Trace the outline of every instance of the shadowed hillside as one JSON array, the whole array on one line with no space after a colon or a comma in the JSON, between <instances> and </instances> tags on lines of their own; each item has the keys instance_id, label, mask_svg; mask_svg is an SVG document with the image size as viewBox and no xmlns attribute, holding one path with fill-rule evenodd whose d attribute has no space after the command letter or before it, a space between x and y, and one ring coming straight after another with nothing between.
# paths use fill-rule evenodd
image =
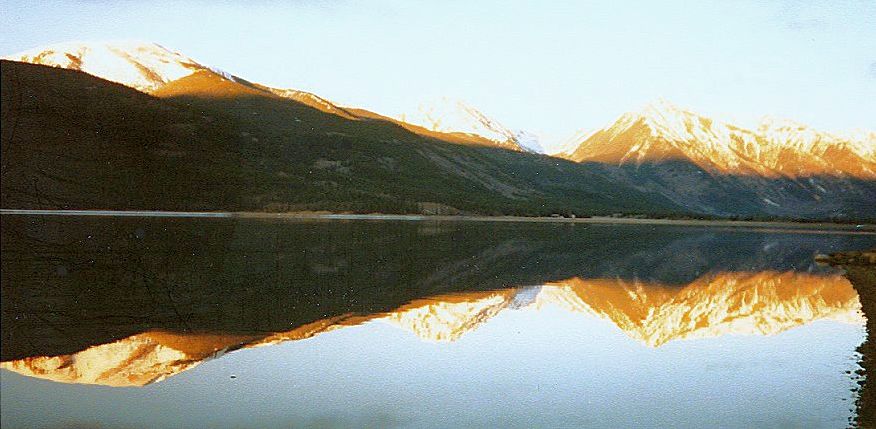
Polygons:
<instances>
[{"instance_id":1,"label":"shadowed hillside","mask_svg":"<svg viewBox=\"0 0 876 429\"><path fill-rule=\"evenodd\" d=\"M637 165L613 165L589 161L582 162L593 172L602 174L620 186L629 186L651 195L660 195L689 211L717 217L748 219L756 218L761 219L783 218L788 219L819 219L841 221L855 220L873 222L876 218L873 208L876 203L876 181L850 177L822 176L812 176L801 178L775 177L771 178L754 175L716 174L683 159L671 159L658 162L647 162Z\"/></svg>"},{"instance_id":2,"label":"shadowed hillside","mask_svg":"<svg viewBox=\"0 0 876 429\"><path fill-rule=\"evenodd\" d=\"M2 61L2 159L0 165L2 208L56 208L178 209L209 210L240 205L244 161L234 141L227 138L233 131L233 126L215 117L172 105L127 87L98 79L83 73Z\"/></svg>"},{"instance_id":3,"label":"shadowed hillside","mask_svg":"<svg viewBox=\"0 0 876 429\"><path fill-rule=\"evenodd\" d=\"M365 118L320 108L277 94L255 85L238 82L208 71L200 71L155 90L157 98L75 71L2 61L2 208L296 211L303 210L410 213L429 207L436 211L493 214L546 215L551 213L604 214L616 212L639 213L686 213L668 200L623 187L573 162L465 141L439 139L441 133L416 133L378 117Z\"/></svg>"}]
</instances>

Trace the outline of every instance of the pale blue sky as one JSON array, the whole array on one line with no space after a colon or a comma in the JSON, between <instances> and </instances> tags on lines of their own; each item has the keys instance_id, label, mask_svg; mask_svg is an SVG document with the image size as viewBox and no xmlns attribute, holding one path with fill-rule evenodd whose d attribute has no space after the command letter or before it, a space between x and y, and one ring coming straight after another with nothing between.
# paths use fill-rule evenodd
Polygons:
<instances>
[{"instance_id":1,"label":"pale blue sky","mask_svg":"<svg viewBox=\"0 0 876 429\"><path fill-rule=\"evenodd\" d=\"M541 1L398 1L200 2L70 1L2 2L0 54L8 54L50 43L74 40L139 39L157 42L207 64L264 84L308 90L338 102L392 114L414 110L420 102L443 96L462 99L509 126L560 139L577 130L604 127L620 114L660 97L702 113L751 124L764 114L792 118L826 130L876 129L876 1L668 1L545 2Z\"/></svg>"}]
</instances>

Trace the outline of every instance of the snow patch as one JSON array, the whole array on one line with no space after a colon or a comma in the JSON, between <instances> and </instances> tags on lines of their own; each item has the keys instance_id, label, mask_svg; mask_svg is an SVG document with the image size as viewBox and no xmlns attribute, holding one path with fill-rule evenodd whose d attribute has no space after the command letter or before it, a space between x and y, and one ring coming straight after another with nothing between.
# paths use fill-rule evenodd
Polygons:
<instances>
[{"instance_id":1,"label":"snow patch","mask_svg":"<svg viewBox=\"0 0 876 429\"><path fill-rule=\"evenodd\" d=\"M63 43L35 49L3 57L3 59L25 62L82 71L104 79L125 85L146 92L154 90L164 84L187 76L197 71L207 69L212 70L181 54L167 49L155 43L136 41L114 41L112 42L93 42L89 43L77 42ZM219 74L229 78L228 74L220 71ZM232 75L231 79L236 80Z\"/></svg>"},{"instance_id":2,"label":"snow patch","mask_svg":"<svg viewBox=\"0 0 876 429\"><path fill-rule=\"evenodd\" d=\"M460 100L443 97L436 100L420 104L415 112L397 115L396 119L434 131L448 133L454 132L477 135L502 145L517 147L530 152L543 153L544 151L539 138L536 134L520 130L514 130L509 128L475 108Z\"/></svg>"}]
</instances>

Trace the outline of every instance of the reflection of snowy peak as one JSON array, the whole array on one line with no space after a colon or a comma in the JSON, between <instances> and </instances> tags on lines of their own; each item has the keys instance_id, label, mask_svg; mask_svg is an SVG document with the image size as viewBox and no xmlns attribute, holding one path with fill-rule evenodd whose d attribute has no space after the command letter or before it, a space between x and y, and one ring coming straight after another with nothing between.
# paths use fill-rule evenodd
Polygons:
<instances>
[{"instance_id":1,"label":"reflection of snowy peak","mask_svg":"<svg viewBox=\"0 0 876 429\"><path fill-rule=\"evenodd\" d=\"M461 101L442 98L434 102L420 105L416 112L399 116L399 120L434 131L446 133L461 133L481 136L503 146L517 150L524 150L539 153L543 152L538 137L533 134L523 131L515 131L510 129L476 109Z\"/></svg>"},{"instance_id":2,"label":"reflection of snowy peak","mask_svg":"<svg viewBox=\"0 0 876 429\"><path fill-rule=\"evenodd\" d=\"M824 319L852 323L863 323L858 294L843 276L822 276L789 272L741 273L708 274L683 287L621 280L589 280L575 279L543 286L446 296L413 302L383 318L429 341L455 341L506 309L532 308L536 310L548 305L609 320L631 337L649 346L656 347L677 339L711 338L729 334L758 335L773 335L816 320Z\"/></svg>"},{"instance_id":3,"label":"reflection of snowy peak","mask_svg":"<svg viewBox=\"0 0 876 429\"><path fill-rule=\"evenodd\" d=\"M443 342L458 340L464 334L475 329L499 313L513 304L518 293L517 289L509 289L501 291L470 293L432 298L413 302L391 313L382 319L414 333L422 339L430 341Z\"/></svg>"},{"instance_id":4,"label":"reflection of snowy peak","mask_svg":"<svg viewBox=\"0 0 876 429\"><path fill-rule=\"evenodd\" d=\"M704 276L683 287L675 287L631 281L574 279L546 286L535 305L553 304L571 311L594 315L611 321L632 338L654 347L679 339L712 338L730 334L745 335L773 335L810 322L823 319L851 323L863 324L860 301L852 285L843 276L821 276L797 273L762 272L758 273L721 273Z\"/></svg>"},{"instance_id":5,"label":"reflection of snowy peak","mask_svg":"<svg viewBox=\"0 0 876 429\"><path fill-rule=\"evenodd\" d=\"M247 341L252 338L223 335L208 335L190 336L156 332L150 332L132 336L115 342L92 347L74 354L49 357L34 357L8 362L3 362L0 367L25 375L64 383L93 384L119 387L140 386L163 380L165 378L194 367L206 360L219 356L227 350Z\"/></svg>"},{"instance_id":6,"label":"reflection of snowy peak","mask_svg":"<svg viewBox=\"0 0 876 429\"><path fill-rule=\"evenodd\" d=\"M456 341L506 310L537 311L547 306L609 321L631 338L651 347L657 347L674 340L718 337L724 335L772 335L818 320L829 320L858 324L864 323L859 296L847 279L839 275L817 275L805 273L755 272L733 272L709 274L680 287L616 279L571 279L541 286L446 295L413 301L391 312L357 316L349 314L312 322L285 332L238 335L147 332L109 343L94 346L70 355L32 357L1 363L0 367L25 375L61 382L124 386L140 386L164 379L233 350L307 339L337 329L373 321L383 321L409 331L423 340L441 342Z\"/></svg>"},{"instance_id":7,"label":"reflection of snowy peak","mask_svg":"<svg viewBox=\"0 0 876 429\"><path fill-rule=\"evenodd\" d=\"M182 78L200 70L210 69L187 57L154 43L121 41L117 42L83 43L68 43L53 45L3 57L5 59L83 71L90 74L146 92L153 90L166 83Z\"/></svg>"}]
</instances>

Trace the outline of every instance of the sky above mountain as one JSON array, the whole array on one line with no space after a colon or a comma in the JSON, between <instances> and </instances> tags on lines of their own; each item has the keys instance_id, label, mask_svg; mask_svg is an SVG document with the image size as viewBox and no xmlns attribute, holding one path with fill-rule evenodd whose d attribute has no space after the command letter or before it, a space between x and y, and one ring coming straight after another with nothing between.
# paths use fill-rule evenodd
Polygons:
<instances>
[{"instance_id":1,"label":"sky above mountain","mask_svg":"<svg viewBox=\"0 0 876 429\"><path fill-rule=\"evenodd\" d=\"M0 22L5 31L0 43L0 54L10 54L48 44L73 40L136 39L156 42L203 63L270 86L310 91L345 105L362 106L391 116L414 112L423 100L447 97L466 101L502 123L542 136L542 145L558 144L580 129L599 129L625 112L661 97L707 115L720 117L753 127L761 116L789 117L829 131L876 127L876 3L863 1L785 2L555 2L458 1L440 2L378 1L214 2L3 1Z\"/></svg>"}]
</instances>

